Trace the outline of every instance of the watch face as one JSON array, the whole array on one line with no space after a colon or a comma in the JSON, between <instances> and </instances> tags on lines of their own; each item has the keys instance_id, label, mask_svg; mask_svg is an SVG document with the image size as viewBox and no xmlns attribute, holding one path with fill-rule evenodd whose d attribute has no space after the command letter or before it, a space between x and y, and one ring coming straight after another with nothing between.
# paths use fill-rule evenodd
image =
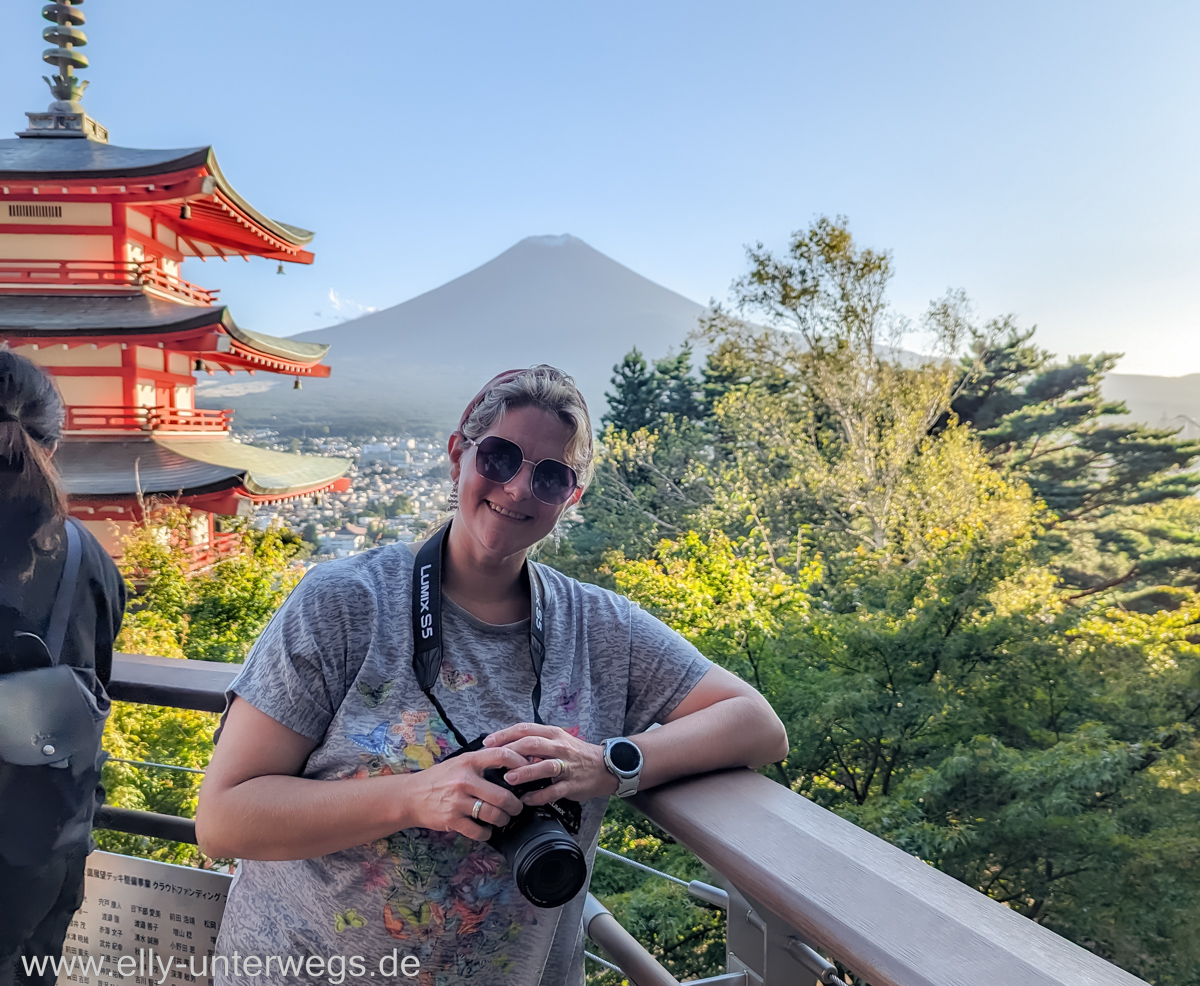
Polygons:
<instances>
[{"instance_id":1,"label":"watch face","mask_svg":"<svg viewBox=\"0 0 1200 986\"><path fill-rule=\"evenodd\" d=\"M640 749L632 742L628 740L620 740L610 745L609 752L609 759L617 770L624 772L631 772L639 769L642 759Z\"/></svg>"}]
</instances>

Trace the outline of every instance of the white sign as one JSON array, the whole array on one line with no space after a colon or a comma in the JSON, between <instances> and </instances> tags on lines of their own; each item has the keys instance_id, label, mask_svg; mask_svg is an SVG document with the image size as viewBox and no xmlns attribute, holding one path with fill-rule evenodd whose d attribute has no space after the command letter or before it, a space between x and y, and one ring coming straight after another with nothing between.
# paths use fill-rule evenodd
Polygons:
<instances>
[{"instance_id":1,"label":"white sign","mask_svg":"<svg viewBox=\"0 0 1200 986\"><path fill-rule=\"evenodd\" d=\"M67 932L56 986L212 986L212 956L232 877L222 873L97 851L86 857L85 899Z\"/></svg>"}]
</instances>

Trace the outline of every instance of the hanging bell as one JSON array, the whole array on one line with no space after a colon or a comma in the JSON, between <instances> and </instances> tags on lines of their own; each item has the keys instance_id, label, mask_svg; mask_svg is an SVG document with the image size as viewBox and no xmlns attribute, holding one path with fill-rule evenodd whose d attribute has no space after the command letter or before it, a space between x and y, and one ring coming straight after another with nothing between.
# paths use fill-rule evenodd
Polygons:
<instances>
[{"instance_id":1,"label":"hanging bell","mask_svg":"<svg viewBox=\"0 0 1200 986\"><path fill-rule=\"evenodd\" d=\"M282 262L278 264L277 275L285 275L285 270Z\"/></svg>"},{"instance_id":2,"label":"hanging bell","mask_svg":"<svg viewBox=\"0 0 1200 986\"><path fill-rule=\"evenodd\" d=\"M185 201L181 206L179 216L180 219L185 220L191 220L191 206Z\"/></svg>"},{"instance_id":3,"label":"hanging bell","mask_svg":"<svg viewBox=\"0 0 1200 986\"><path fill-rule=\"evenodd\" d=\"M300 379L296 378L293 386L293 390L302 390L302 384Z\"/></svg>"},{"instance_id":4,"label":"hanging bell","mask_svg":"<svg viewBox=\"0 0 1200 986\"><path fill-rule=\"evenodd\" d=\"M204 368L204 364L202 359L196 358L194 362L194 372L201 372Z\"/></svg>"}]
</instances>

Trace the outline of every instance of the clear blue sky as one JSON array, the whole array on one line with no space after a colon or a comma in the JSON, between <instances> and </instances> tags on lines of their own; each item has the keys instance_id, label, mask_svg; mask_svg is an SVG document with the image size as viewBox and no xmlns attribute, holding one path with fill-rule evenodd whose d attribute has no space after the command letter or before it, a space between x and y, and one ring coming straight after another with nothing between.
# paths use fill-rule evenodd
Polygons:
<instances>
[{"instance_id":1,"label":"clear blue sky","mask_svg":"<svg viewBox=\"0 0 1200 986\"><path fill-rule=\"evenodd\" d=\"M965 288L983 315L1013 312L1055 352L1125 351L1122 371L1169 374L1200 372L1200 127L1200 3L645 2L377 3L122 0L88 3L89 110L122 146L213 146L233 185L269 216L316 230L317 265L277 277L270 263L186 265L188 279L219 288L243 325L280 335L320 327L365 306L393 305L479 265L526 235L570 232L635 270L697 301L723 297L745 265L743 246L758 239L776 247L817 214L846 214L859 241L895 253L895 303L913 316L949 286ZM24 127L23 111L46 107L39 0L5 0L0 6L0 126L10 132Z\"/></svg>"}]
</instances>

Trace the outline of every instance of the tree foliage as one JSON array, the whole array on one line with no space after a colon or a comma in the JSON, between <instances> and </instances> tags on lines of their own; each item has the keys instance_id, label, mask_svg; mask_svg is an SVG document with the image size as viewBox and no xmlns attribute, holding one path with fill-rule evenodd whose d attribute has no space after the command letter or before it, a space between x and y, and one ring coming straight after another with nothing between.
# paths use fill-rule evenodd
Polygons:
<instances>
[{"instance_id":1,"label":"tree foliage","mask_svg":"<svg viewBox=\"0 0 1200 986\"><path fill-rule=\"evenodd\" d=\"M241 526L239 548L207 569L193 570L190 510L171 504L151 505L146 519L123 538L120 566L130 588L130 603L117 644L120 651L165 657L238 662L301 575L294 562L304 550L298 538L278 527L262 532ZM105 766L103 777L108 804L181 817L194 816L201 774L118 761L139 761L202 770L210 759L218 716L206 712L115 702L105 730L104 748L112 758ZM97 833L97 841L105 849L173 862L211 866L195 846L107 831Z\"/></svg>"},{"instance_id":2,"label":"tree foliage","mask_svg":"<svg viewBox=\"0 0 1200 986\"><path fill-rule=\"evenodd\" d=\"M1100 383L1117 358L1108 354L1057 361L1008 317L977 324L965 296L951 292L910 325L886 303L891 257L856 246L842 220L821 219L795 235L782 255L754 247L748 273L734 285L735 313L718 310L702 328L707 356L695 385L704 407L684 442L670 418L629 433L607 431L602 456L636 466L645 480L585 497L579 531L601 576L660 615L712 658L761 689L787 725L792 749L767 775L1159 986L1200 983L1200 949L1190 931L1200 916L1200 790L1195 729L1200 706L1200 507L1194 499L1199 444L1120 419L1125 408L1103 400ZM640 889L625 887L623 905L638 922ZM905 352L900 343L918 331L927 358ZM691 912L678 909L672 927L683 928ZM703 495L666 497L677 488Z\"/></svg>"}]
</instances>

